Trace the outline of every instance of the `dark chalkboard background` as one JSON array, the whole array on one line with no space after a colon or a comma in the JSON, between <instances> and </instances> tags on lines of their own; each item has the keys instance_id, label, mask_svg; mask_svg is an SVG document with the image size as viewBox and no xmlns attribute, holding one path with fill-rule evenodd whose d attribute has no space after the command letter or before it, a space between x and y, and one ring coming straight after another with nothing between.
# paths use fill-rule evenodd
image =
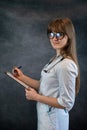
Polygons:
<instances>
[{"instance_id":1,"label":"dark chalkboard background","mask_svg":"<svg viewBox=\"0 0 87 130\"><path fill-rule=\"evenodd\" d=\"M63 16L66 17L70 17L72 20L76 29L77 41L77 45L78 57L80 66L81 74L81 87L80 92L76 99L76 102L74 107L70 112L70 130L84 130L84 127L86 127L87 111L87 55L87 40L86 42L87 36L87 1L85 0L29 0L0 0L0 130L18 130L22 129L27 130L36 130L37 124L36 102L27 100L26 101L24 88L16 82L8 77L3 73L6 71L11 71L12 67L14 66L18 66L23 65L22 69L25 74L30 76L33 78L39 79L41 70L43 67L48 61L55 53L52 49L46 35L46 31L48 23L50 20L58 16L59 17Z\"/></svg>"}]
</instances>

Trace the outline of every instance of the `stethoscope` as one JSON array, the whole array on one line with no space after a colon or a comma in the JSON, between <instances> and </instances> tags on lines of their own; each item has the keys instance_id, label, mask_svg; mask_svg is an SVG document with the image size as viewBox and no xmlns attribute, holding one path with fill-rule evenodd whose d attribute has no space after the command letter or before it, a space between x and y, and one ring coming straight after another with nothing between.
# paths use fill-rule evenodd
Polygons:
<instances>
[{"instance_id":1,"label":"stethoscope","mask_svg":"<svg viewBox=\"0 0 87 130\"><path fill-rule=\"evenodd\" d=\"M51 69L55 66L61 61L65 58L63 57L62 57L58 60L60 61L57 61L54 65L47 69L45 68L42 70L46 73L50 72ZM54 56L48 63L46 66L46 67L50 64L51 64L56 57L56 59L61 56Z\"/></svg>"}]
</instances>

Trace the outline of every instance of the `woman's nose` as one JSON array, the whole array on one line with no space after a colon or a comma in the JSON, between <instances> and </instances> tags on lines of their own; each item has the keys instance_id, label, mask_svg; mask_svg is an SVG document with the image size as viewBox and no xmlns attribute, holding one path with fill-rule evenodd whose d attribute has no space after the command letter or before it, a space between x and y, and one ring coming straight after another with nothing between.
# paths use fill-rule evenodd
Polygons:
<instances>
[{"instance_id":1,"label":"woman's nose","mask_svg":"<svg viewBox=\"0 0 87 130\"><path fill-rule=\"evenodd\" d=\"M59 39L55 36L54 35L53 40L57 40Z\"/></svg>"}]
</instances>

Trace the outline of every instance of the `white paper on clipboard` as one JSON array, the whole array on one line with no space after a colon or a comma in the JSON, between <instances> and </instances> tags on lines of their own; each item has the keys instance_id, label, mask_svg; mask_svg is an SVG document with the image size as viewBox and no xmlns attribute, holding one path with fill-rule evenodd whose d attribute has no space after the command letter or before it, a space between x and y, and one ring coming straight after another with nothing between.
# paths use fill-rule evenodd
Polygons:
<instances>
[{"instance_id":1,"label":"white paper on clipboard","mask_svg":"<svg viewBox=\"0 0 87 130\"><path fill-rule=\"evenodd\" d=\"M20 84L27 89L31 88L26 84L15 77L14 78L13 74L7 71L7 72L4 73L13 79Z\"/></svg>"}]
</instances>

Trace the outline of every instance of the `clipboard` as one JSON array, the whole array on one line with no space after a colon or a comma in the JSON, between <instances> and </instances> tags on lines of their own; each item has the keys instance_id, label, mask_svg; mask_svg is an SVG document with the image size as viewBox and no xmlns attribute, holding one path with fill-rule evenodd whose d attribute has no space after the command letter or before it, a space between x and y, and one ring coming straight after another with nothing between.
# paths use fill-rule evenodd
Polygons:
<instances>
[{"instance_id":1,"label":"clipboard","mask_svg":"<svg viewBox=\"0 0 87 130\"><path fill-rule=\"evenodd\" d=\"M5 72L6 75L13 79L24 87L24 88L29 89L30 87L26 84L20 80L16 78L13 74L7 71L8 72Z\"/></svg>"}]
</instances>

